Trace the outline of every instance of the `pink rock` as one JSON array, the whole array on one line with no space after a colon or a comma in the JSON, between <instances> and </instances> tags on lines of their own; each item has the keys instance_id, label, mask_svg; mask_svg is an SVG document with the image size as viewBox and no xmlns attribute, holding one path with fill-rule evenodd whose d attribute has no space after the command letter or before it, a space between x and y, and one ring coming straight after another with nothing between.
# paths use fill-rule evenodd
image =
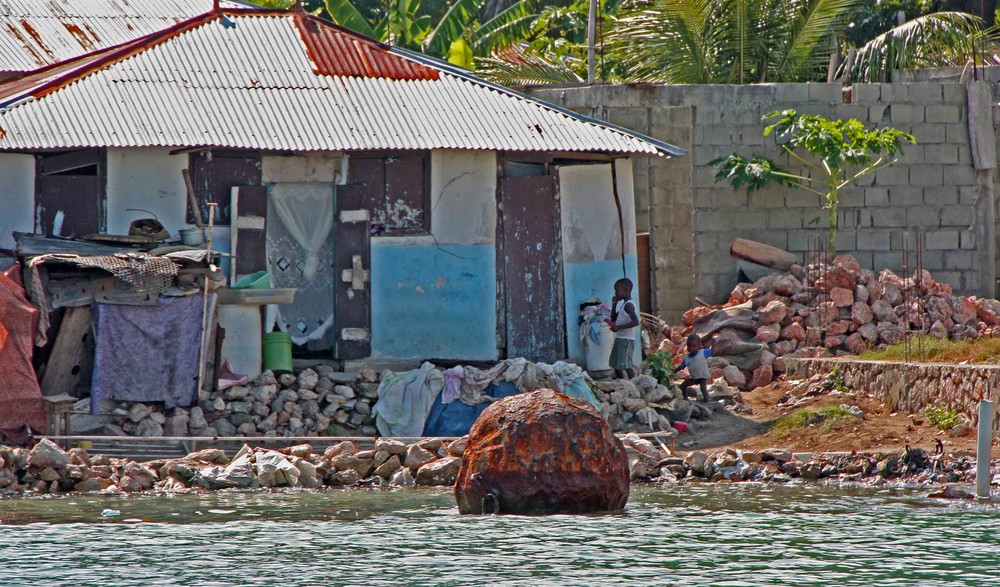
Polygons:
<instances>
[{"instance_id":1,"label":"pink rock","mask_svg":"<svg viewBox=\"0 0 1000 587\"><path fill-rule=\"evenodd\" d=\"M892 305L890 305L887 300L881 299L871 304L871 310L876 320L880 322L887 322L893 324L897 323L898 319Z\"/></svg>"},{"instance_id":2,"label":"pink rock","mask_svg":"<svg viewBox=\"0 0 1000 587\"><path fill-rule=\"evenodd\" d=\"M795 351L798 346L798 341L794 340L782 340L775 343L773 350L774 354L779 357Z\"/></svg>"},{"instance_id":3,"label":"pink rock","mask_svg":"<svg viewBox=\"0 0 1000 587\"><path fill-rule=\"evenodd\" d=\"M853 323L859 326L871 322L874 317L870 307L865 302L858 301L851 306L851 318Z\"/></svg>"},{"instance_id":4,"label":"pink rock","mask_svg":"<svg viewBox=\"0 0 1000 587\"><path fill-rule=\"evenodd\" d=\"M772 366L774 373L784 373L787 367L786 362L784 358L779 356L775 361Z\"/></svg>"},{"instance_id":5,"label":"pink rock","mask_svg":"<svg viewBox=\"0 0 1000 587\"><path fill-rule=\"evenodd\" d=\"M829 335L824 338L824 345L826 349L833 349L843 344L846 338L845 336L831 336Z\"/></svg>"},{"instance_id":6,"label":"pink rock","mask_svg":"<svg viewBox=\"0 0 1000 587\"><path fill-rule=\"evenodd\" d=\"M889 305L894 306L899 305L903 300L903 298L899 288L895 284L890 282L885 284L883 287L882 299L889 303Z\"/></svg>"},{"instance_id":7,"label":"pink rock","mask_svg":"<svg viewBox=\"0 0 1000 587\"><path fill-rule=\"evenodd\" d=\"M841 308L850 307L854 302L854 296L853 289L849 289L837 287L831 290L830 295L831 300L837 308Z\"/></svg>"},{"instance_id":8,"label":"pink rock","mask_svg":"<svg viewBox=\"0 0 1000 587\"><path fill-rule=\"evenodd\" d=\"M772 323L758 328L756 333L756 337L760 342L769 343L776 341L779 337L781 331L780 324L776 323Z\"/></svg>"},{"instance_id":9,"label":"pink rock","mask_svg":"<svg viewBox=\"0 0 1000 587\"><path fill-rule=\"evenodd\" d=\"M892 345L901 342L903 337L899 327L888 322L882 322L877 326L879 343Z\"/></svg>"},{"instance_id":10,"label":"pink rock","mask_svg":"<svg viewBox=\"0 0 1000 587\"><path fill-rule=\"evenodd\" d=\"M877 341L879 337L878 328L872 323L870 322L859 326L857 333L869 343L873 343Z\"/></svg>"},{"instance_id":11,"label":"pink rock","mask_svg":"<svg viewBox=\"0 0 1000 587\"><path fill-rule=\"evenodd\" d=\"M950 301L952 309L952 320L957 324L969 325L975 323L978 318L978 310L975 303L967 297L952 297Z\"/></svg>"},{"instance_id":12,"label":"pink rock","mask_svg":"<svg viewBox=\"0 0 1000 587\"><path fill-rule=\"evenodd\" d=\"M848 321L837 321L830 324L826 329L826 334L829 336L838 336L846 334L850 329L852 323Z\"/></svg>"},{"instance_id":13,"label":"pink rock","mask_svg":"<svg viewBox=\"0 0 1000 587\"><path fill-rule=\"evenodd\" d=\"M856 286L854 291L855 303L862 303L867 304L870 298L869 290L864 286L860 284Z\"/></svg>"},{"instance_id":14,"label":"pink rock","mask_svg":"<svg viewBox=\"0 0 1000 587\"><path fill-rule=\"evenodd\" d=\"M806 338L806 330L799 322L794 322L786 327L780 332L780 338L793 341L800 342L804 341Z\"/></svg>"},{"instance_id":15,"label":"pink rock","mask_svg":"<svg viewBox=\"0 0 1000 587\"><path fill-rule=\"evenodd\" d=\"M856 355L865 352L869 347L868 343L860 333L856 332L846 338L843 344L844 348L849 352Z\"/></svg>"},{"instance_id":16,"label":"pink rock","mask_svg":"<svg viewBox=\"0 0 1000 587\"><path fill-rule=\"evenodd\" d=\"M856 277L851 275L845 268L835 266L819 277L816 282L816 287L821 291L830 291L835 288L843 288L852 291L856 284Z\"/></svg>"},{"instance_id":17,"label":"pink rock","mask_svg":"<svg viewBox=\"0 0 1000 587\"><path fill-rule=\"evenodd\" d=\"M1000 324L1000 301L994 299L978 298L973 298L976 306L978 315L980 320L990 326L995 326Z\"/></svg>"},{"instance_id":18,"label":"pink rock","mask_svg":"<svg viewBox=\"0 0 1000 587\"><path fill-rule=\"evenodd\" d=\"M758 319L761 326L781 323L787 315L789 310L788 306L777 300L772 300L758 311Z\"/></svg>"},{"instance_id":19,"label":"pink rock","mask_svg":"<svg viewBox=\"0 0 1000 587\"><path fill-rule=\"evenodd\" d=\"M823 331L820 327L807 327L806 330L805 346L813 347L819 345L822 339Z\"/></svg>"},{"instance_id":20,"label":"pink rock","mask_svg":"<svg viewBox=\"0 0 1000 587\"><path fill-rule=\"evenodd\" d=\"M754 371L749 387L750 389L754 389L768 385L773 381L773 369L771 365L763 365Z\"/></svg>"},{"instance_id":21,"label":"pink rock","mask_svg":"<svg viewBox=\"0 0 1000 587\"><path fill-rule=\"evenodd\" d=\"M773 288L774 293L784 296L793 296L803 291L805 285L795 277L793 275L785 274L775 281Z\"/></svg>"},{"instance_id":22,"label":"pink rock","mask_svg":"<svg viewBox=\"0 0 1000 587\"><path fill-rule=\"evenodd\" d=\"M842 254L834 258L833 262L834 266L845 269L848 273L855 277L859 277L861 273L861 269L860 265L852 255L846 254Z\"/></svg>"},{"instance_id":23,"label":"pink rock","mask_svg":"<svg viewBox=\"0 0 1000 587\"><path fill-rule=\"evenodd\" d=\"M729 385L743 388L746 384L746 377L739 368L733 365L730 365L723 369L723 377Z\"/></svg>"},{"instance_id":24,"label":"pink rock","mask_svg":"<svg viewBox=\"0 0 1000 587\"><path fill-rule=\"evenodd\" d=\"M931 326L928 332L930 336L940 339L948 339L949 330L940 320L936 320Z\"/></svg>"}]
</instances>

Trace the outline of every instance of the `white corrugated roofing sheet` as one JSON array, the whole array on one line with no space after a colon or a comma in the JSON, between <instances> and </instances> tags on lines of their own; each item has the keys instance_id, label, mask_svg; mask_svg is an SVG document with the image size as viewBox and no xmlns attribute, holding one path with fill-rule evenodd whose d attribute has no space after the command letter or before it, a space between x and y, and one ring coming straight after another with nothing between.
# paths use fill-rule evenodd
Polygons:
<instances>
[{"instance_id":1,"label":"white corrugated roofing sheet","mask_svg":"<svg viewBox=\"0 0 1000 587\"><path fill-rule=\"evenodd\" d=\"M29 71L133 40L166 28L192 17L212 11L213 0L0 0L0 71ZM223 2L222 7L237 8L237 4Z\"/></svg>"},{"instance_id":2,"label":"white corrugated roofing sheet","mask_svg":"<svg viewBox=\"0 0 1000 587\"><path fill-rule=\"evenodd\" d=\"M658 154L683 154L680 150L637 134L580 118L540 102L467 76L442 70L437 79L399 79L315 74L293 14L228 14L151 45L140 52L58 88L13 103L0 114L0 150L89 147L200 146L299 151L324 150L458 148L527 151L583 151ZM411 59L394 54L386 58Z\"/></svg>"}]
</instances>

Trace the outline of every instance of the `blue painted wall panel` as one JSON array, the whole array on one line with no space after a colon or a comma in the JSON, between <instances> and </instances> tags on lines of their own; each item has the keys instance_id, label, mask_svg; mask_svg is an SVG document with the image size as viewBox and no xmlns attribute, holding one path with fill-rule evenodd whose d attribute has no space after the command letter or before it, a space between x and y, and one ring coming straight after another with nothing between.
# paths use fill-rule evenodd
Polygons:
<instances>
[{"instance_id":1,"label":"blue painted wall panel","mask_svg":"<svg viewBox=\"0 0 1000 587\"><path fill-rule=\"evenodd\" d=\"M436 358L463 360L497 360L496 335L496 275L495 248L491 245L437 245L389 244L372 239L372 357L376 359L418 360Z\"/></svg>"},{"instance_id":2,"label":"blue painted wall panel","mask_svg":"<svg viewBox=\"0 0 1000 587\"><path fill-rule=\"evenodd\" d=\"M564 268L564 275L566 306L566 318L568 358L583 364L585 355L580 339L578 322L579 314L579 304L592 297L598 297L605 303L610 305L614 282L622 276L622 263L620 259L585 263L565 263ZM624 257L628 277L636 284L638 271L636 254L629 254ZM637 287L633 288L633 298L637 305L639 301ZM637 352L635 359L637 366L640 355L638 339L636 344Z\"/></svg>"}]
</instances>

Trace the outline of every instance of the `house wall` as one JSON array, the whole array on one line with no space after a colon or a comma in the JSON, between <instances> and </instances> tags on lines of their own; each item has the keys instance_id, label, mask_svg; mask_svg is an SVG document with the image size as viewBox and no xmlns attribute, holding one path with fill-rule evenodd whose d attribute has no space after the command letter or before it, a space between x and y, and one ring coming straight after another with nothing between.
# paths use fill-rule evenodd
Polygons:
<instances>
[{"instance_id":1,"label":"house wall","mask_svg":"<svg viewBox=\"0 0 1000 587\"><path fill-rule=\"evenodd\" d=\"M34 157L30 155L0 153L0 177L2 181L0 188L0 248L14 249L15 243L12 235L12 231L32 232L34 225L33 211L34 207L34 198L35 170Z\"/></svg>"},{"instance_id":2,"label":"house wall","mask_svg":"<svg viewBox=\"0 0 1000 587\"><path fill-rule=\"evenodd\" d=\"M914 247L913 229L921 229L927 238L923 261L934 277L964 294L995 295L996 260L993 170L977 170L972 166L966 86L959 83L856 84L847 98L840 84L790 84L739 86L605 86L535 89L536 97L624 126L688 149L689 157L649 159L636 177L637 202L648 198L651 235L653 310L673 322L699 298L709 302L723 302L736 282L737 265L727 252L734 237L758 240L803 255L813 241L826 235L819 197L791 188L770 187L751 196L715 181L711 160L732 153L777 155L774 139L762 137L764 114L788 108L829 117L858 119L869 125L888 125L914 134L919 144L907 148L899 164L861 179L841 192L838 249L855 255L864 268L903 270L904 231L909 231L909 246ZM797 171L795 163L778 158L786 166Z\"/></svg>"},{"instance_id":3,"label":"house wall","mask_svg":"<svg viewBox=\"0 0 1000 587\"><path fill-rule=\"evenodd\" d=\"M632 166L629 159L616 161L619 198L622 204L622 222L626 236L623 250L617 210L612 187L612 170L610 164L561 166L558 171L561 208L562 237L568 358L583 363L585 352L580 339L578 321L580 303L597 296L610 305L614 282L623 276L623 257L625 275L637 283L638 270L637 265L635 234L636 218L631 204L634 200ZM638 306L638 288L633 296ZM637 360L641 350L636 344Z\"/></svg>"},{"instance_id":4,"label":"house wall","mask_svg":"<svg viewBox=\"0 0 1000 587\"><path fill-rule=\"evenodd\" d=\"M436 150L431 157L431 235L372 238L372 358L382 360L443 358L467 360L492 360L497 358L496 329L497 325L495 240L496 224L496 152Z\"/></svg>"},{"instance_id":5,"label":"house wall","mask_svg":"<svg viewBox=\"0 0 1000 587\"><path fill-rule=\"evenodd\" d=\"M179 230L190 226L185 220L188 203L187 189L181 171L188 167L188 153L171 154L169 148L109 148L107 155L107 178L106 182L107 212L107 229L110 234L127 234L131 221L150 216L146 211L152 213L171 235L171 239L179 239ZM230 252L230 227L218 226L212 230L213 249L222 252ZM221 268L228 275L228 260L222 259Z\"/></svg>"}]
</instances>

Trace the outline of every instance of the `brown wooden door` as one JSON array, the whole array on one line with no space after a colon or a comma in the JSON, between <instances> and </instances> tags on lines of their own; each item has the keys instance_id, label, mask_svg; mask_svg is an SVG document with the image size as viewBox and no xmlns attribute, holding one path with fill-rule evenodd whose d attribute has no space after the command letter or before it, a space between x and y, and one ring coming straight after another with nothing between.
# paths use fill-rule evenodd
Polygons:
<instances>
[{"instance_id":1,"label":"brown wooden door","mask_svg":"<svg viewBox=\"0 0 1000 587\"><path fill-rule=\"evenodd\" d=\"M369 193L366 183L336 186L336 211L334 228L336 289L335 308L336 333L333 356L338 359L359 359L371 356L371 303L370 280L370 214L368 205Z\"/></svg>"},{"instance_id":2,"label":"brown wooden door","mask_svg":"<svg viewBox=\"0 0 1000 587\"><path fill-rule=\"evenodd\" d=\"M35 233L51 236L77 237L106 231L105 198L105 178L106 162L105 151L96 148L64 153L39 155L36 159Z\"/></svg>"},{"instance_id":3,"label":"brown wooden door","mask_svg":"<svg viewBox=\"0 0 1000 587\"><path fill-rule=\"evenodd\" d=\"M565 320L561 239L560 206L555 179L549 175L541 176L503 178L501 191L502 207L503 261L498 269L498 279L504 279L506 303L504 321L506 325L506 354L508 358L523 357L533 361L552 362L566 357Z\"/></svg>"},{"instance_id":4,"label":"brown wooden door","mask_svg":"<svg viewBox=\"0 0 1000 587\"><path fill-rule=\"evenodd\" d=\"M189 154L190 175L203 223L208 224L208 202L214 202L219 205L216 211L216 224L230 225L232 216L231 201L231 191L234 186L253 186L261 184L262 176L261 155L256 152L213 150ZM197 223L187 201L186 221L191 224Z\"/></svg>"}]
</instances>

